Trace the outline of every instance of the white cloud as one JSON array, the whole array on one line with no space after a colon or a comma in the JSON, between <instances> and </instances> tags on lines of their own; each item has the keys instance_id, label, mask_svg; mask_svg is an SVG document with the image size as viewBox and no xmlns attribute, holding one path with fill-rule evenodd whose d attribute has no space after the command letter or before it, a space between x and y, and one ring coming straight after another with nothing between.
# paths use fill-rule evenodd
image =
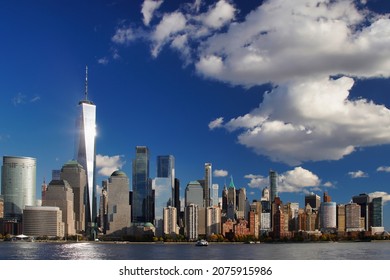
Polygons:
<instances>
[{"instance_id":1,"label":"white cloud","mask_svg":"<svg viewBox=\"0 0 390 280\"><path fill-rule=\"evenodd\" d=\"M31 101L29 102L33 103L38 101L42 98L39 96L35 96L29 100Z\"/></svg>"},{"instance_id":2,"label":"white cloud","mask_svg":"<svg viewBox=\"0 0 390 280\"><path fill-rule=\"evenodd\" d=\"M26 97L26 96L21 93L18 93L12 100L12 101L15 106L25 103Z\"/></svg>"},{"instance_id":3,"label":"white cloud","mask_svg":"<svg viewBox=\"0 0 390 280\"><path fill-rule=\"evenodd\" d=\"M348 174L350 177L355 179L356 178L364 178L368 177L368 174L360 170L356 171L354 171L348 172Z\"/></svg>"},{"instance_id":4,"label":"white cloud","mask_svg":"<svg viewBox=\"0 0 390 280\"><path fill-rule=\"evenodd\" d=\"M141 12L143 15L143 21L146 26L148 26L153 17L154 12L160 7L163 2L162 0L158 1L154 0L145 0L142 5L142 9Z\"/></svg>"},{"instance_id":5,"label":"white cloud","mask_svg":"<svg viewBox=\"0 0 390 280\"><path fill-rule=\"evenodd\" d=\"M220 0L213 6L209 7L209 8L208 12L207 12L201 16L202 20L202 22L207 26L216 29L220 28L226 24L232 21L234 18L236 10L233 5L224 0Z\"/></svg>"},{"instance_id":6,"label":"white cloud","mask_svg":"<svg viewBox=\"0 0 390 280\"><path fill-rule=\"evenodd\" d=\"M222 170L219 170L217 169L213 171L214 178L215 177L224 177L228 176L228 171L224 170L220 169Z\"/></svg>"},{"instance_id":7,"label":"white cloud","mask_svg":"<svg viewBox=\"0 0 390 280\"><path fill-rule=\"evenodd\" d=\"M285 192L308 192L308 188L318 187L321 183L321 181L317 175L308 170L301 167L295 167L294 169L279 175L278 192L282 193Z\"/></svg>"},{"instance_id":8,"label":"white cloud","mask_svg":"<svg viewBox=\"0 0 390 280\"><path fill-rule=\"evenodd\" d=\"M234 85L248 87L270 83L273 87L272 91L265 94L263 101L257 108L246 114L227 120L225 125L220 121L209 123L209 128L223 127L230 131L238 131L238 142L259 154L267 156L272 160L297 165L307 161L338 160L363 147L390 144L390 110L369 100L350 100L349 95L356 79L390 77L390 20L389 14L376 14L360 7L365 1L359 4L354 0L319 0L315 1L301 0L290 1L284 0L265 1L240 21L236 20L237 9L228 0L220 0L215 4L206 6L205 12L201 12L201 1L195 1L190 9L180 9L164 15L147 36L151 44L152 54L156 58L165 45L180 51L186 64L193 63L199 75ZM122 44L133 38L131 30L119 29L112 41Z\"/></svg>"},{"instance_id":9,"label":"white cloud","mask_svg":"<svg viewBox=\"0 0 390 280\"><path fill-rule=\"evenodd\" d=\"M117 29L114 36L110 39L115 43L123 45L126 45L135 40L137 37L135 33L131 27L130 26L126 27L125 26L117 28Z\"/></svg>"},{"instance_id":10,"label":"white cloud","mask_svg":"<svg viewBox=\"0 0 390 280\"><path fill-rule=\"evenodd\" d=\"M122 161L123 156L119 155L111 156L97 154L96 157L96 167L98 170L98 174L104 176L111 176L112 173L117 170L121 169L122 167L125 163L126 162Z\"/></svg>"},{"instance_id":11,"label":"white cloud","mask_svg":"<svg viewBox=\"0 0 390 280\"><path fill-rule=\"evenodd\" d=\"M210 122L208 126L210 130L212 130L216 128L221 127L223 123L223 117L220 117Z\"/></svg>"},{"instance_id":12,"label":"white cloud","mask_svg":"<svg viewBox=\"0 0 390 280\"><path fill-rule=\"evenodd\" d=\"M268 186L269 180L269 178L267 177L263 177L262 175L258 175L248 174L250 175L245 175L244 178L249 179L250 179L250 183L249 181L248 185L251 188L257 188L261 189L267 186Z\"/></svg>"},{"instance_id":13,"label":"white cloud","mask_svg":"<svg viewBox=\"0 0 390 280\"><path fill-rule=\"evenodd\" d=\"M101 57L103 58L98 59L98 63L103 65L107 65L109 63L109 59L106 57Z\"/></svg>"},{"instance_id":14,"label":"white cloud","mask_svg":"<svg viewBox=\"0 0 390 280\"><path fill-rule=\"evenodd\" d=\"M330 188L334 187L334 184L333 183L328 181L329 182L324 183L323 186L326 187Z\"/></svg>"},{"instance_id":15,"label":"white cloud","mask_svg":"<svg viewBox=\"0 0 390 280\"><path fill-rule=\"evenodd\" d=\"M175 36L179 32L184 30L186 26L186 19L184 15L180 12L176 12L169 14L165 14L160 22L156 27L152 35L152 39L154 43L152 49L152 56L157 57L160 51L161 47L167 43L171 40L175 38L174 34Z\"/></svg>"},{"instance_id":16,"label":"white cloud","mask_svg":"<svg viewBox=\"0 0 390 280\"><path fill-rule=\"evenodd\" d=\"M381 166L377 168L377 171L380 172L390 172L390 166Z\"/></svg>"},{"instance_id":17,"label":"white cloud","mask_svg":"<svg viewBox=\"0 0 390 280\"><path fill-rule=\"evenodd\" d=\"M390 194L389 194L385 192L377 191L375 192L367 194L372 198L381 197L382 197L382 200L384 204L390 201Z\"/></svg>"}]
</instances>

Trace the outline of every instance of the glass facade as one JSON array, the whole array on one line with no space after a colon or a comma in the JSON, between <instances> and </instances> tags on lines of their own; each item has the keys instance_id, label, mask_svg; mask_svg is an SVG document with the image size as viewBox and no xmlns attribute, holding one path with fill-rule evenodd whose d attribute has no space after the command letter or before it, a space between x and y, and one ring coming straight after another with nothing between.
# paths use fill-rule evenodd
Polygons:
<instances>
[{"instance_id":1,"label":"glass facade","mask_svg":"<svg viewBox=\"0 0 390 280\"><path fill-rule=\"evenodd\" d=\"M372 226L375 227L383 227L383 208L382 197L375 197L377 198L373 198L371 203L372 207Z\"/></svg>"},{"instance_id":2,"label":"glass facade","mask_svg":"<svg viewBox=\"0 0 390 280\"><path fill-rule=\"evenodd\" d=\"M205 174L204 193L204 197L205 203L204 207L208 207L211 205L210 200L210 193L212 185L212 167L211 163L205 163Z\"/></svg>"},{"instance_id":3,"label":"glass facade","mask_svg":"<svg viewBox=\"0 0 390 280\"><path fill-rule=\"evenodd\" d=\"M270 198L271 204L274 201L275 197L278 197L277 182L277 180L278 176L276 172L271 170L269 173L270 187Z\"/></svg>"},{"instance_id":4,"label":"glass facade","mask_svg":"<svg viewBox=\"0 0 390 280\"><path fill-rule=\"evenodd\" d=\"M155 217L155 222L156 232L158 236L162 236L163 228L163 218L164 208L171 206L172 201L172 197L171 178L158 178L153 179L152 184L152 189L154 190L154 194L155 202L154 200L155 210L154 209Z\"/></svg>"},{"instance_id":5,"label":"glass facade","mask_svg":"<svg viewBox=\"0 0 390 280\"><path fill-rule=\"evenodd\" d=\"M136 156L133 162L133 171L132 182L133 190L132 213L132 223L144 223L148 222L153 223L154 217L153 196L149 174L149 151L147 147L143 146L136 146Z\"/></svg>"},{"instance_id":6,"label":"glass facade","mask_svg":"<svg viewBox=\"0 0 390 280\"><path fill-rule=\"evenodd\" d=\"M97 213L95 181L95 154L96 118L96 107L92 102L85 100L79 102L79 117L76 123L76 158L78 163L83 167L86 172L86 177L87 181L86 188L85 206L87 228L88 234L92 235L94 230Z\"/></svg>"},{"instance_id":7,"label":"glass facade","mask_svg":"<svg viewBox=\"0 0 390 280\"><path fill-rule=\"evenodd\" d=\"M20 222L25 206L35 206L36 202L36 159L29 157L22 157L4 156L2 170L1 191L4 201L4 217L8 219L15 219Z\"/></svg>"},{"instance_id":8,"label":"glass facade","mask_svg":"<svg viewBox=\"0 0 390 280\"><path fill-rule=\"evenodd\" d=\"M162 156L158 156L157 159L157 177L160 178L168 178L170 179L171 193L171 205L169 206L173 206L176 204L175 200L175 160L173 156L171 155L166 155Z\"/></svg>"}]
</instances>

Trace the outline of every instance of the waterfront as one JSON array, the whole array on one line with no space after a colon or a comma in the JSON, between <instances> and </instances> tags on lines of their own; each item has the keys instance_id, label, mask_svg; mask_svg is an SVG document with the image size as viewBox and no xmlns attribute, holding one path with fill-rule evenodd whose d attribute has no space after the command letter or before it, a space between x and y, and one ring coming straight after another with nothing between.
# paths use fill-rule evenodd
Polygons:
<instances>
[{"instance_id":1,"label":"waterfront","mask_svg":"<svg viewBox=\"0 0 390 280\"><path fill-rule=\"evenodd\" d=\"M255 244L234 244L230 243L224 244L213 243L206 247L197 247L192 244L123 244L91 242L69 243L62 243L50 242L46 243L34 242L0 242L0 260L390 260L390 242L333 242L303 243Z\"/></svg>"}]
</instances>

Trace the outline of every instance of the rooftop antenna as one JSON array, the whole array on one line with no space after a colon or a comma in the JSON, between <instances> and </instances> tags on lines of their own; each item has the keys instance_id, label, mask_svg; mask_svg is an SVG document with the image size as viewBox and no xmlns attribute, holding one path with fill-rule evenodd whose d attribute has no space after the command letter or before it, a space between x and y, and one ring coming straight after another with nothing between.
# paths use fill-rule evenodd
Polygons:
<instances>
[{"instance_id":1,"label":"rooftop antenna","mask_svg":"<svg viewBox=\"0 0 390 280\"><path fill-rule=\"evenodd\" d=\"M86 70L85 83L85 100L88 100L88 66L86 66Z\"/></svg>"}]
</instances>

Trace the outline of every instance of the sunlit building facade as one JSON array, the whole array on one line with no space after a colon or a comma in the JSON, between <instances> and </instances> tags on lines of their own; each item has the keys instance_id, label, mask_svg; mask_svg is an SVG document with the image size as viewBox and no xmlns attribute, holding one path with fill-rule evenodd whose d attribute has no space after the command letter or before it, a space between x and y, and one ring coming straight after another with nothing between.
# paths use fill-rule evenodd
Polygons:
<instances>
[{"instance_id":1,"label":"sunlit building facade","mask_svg":"<svg viewBox=\"0 0 390 280\"><path fill-rule=\"evenodd\" d=\"M3 159L1 185L1 190L4 202L4 219L12 219L18 221L18 222L22 220L23 210L26 206L36 206L36 158L26 157L4 156Z\"/></svg>"},{"instance_id":2,"label":"sunlit building facade","mask_svg":"<svg viewBox=\"0 0 390 280\"><path fill-rule=\"evenodd\" d=\"M85 98L79 102L79 114L76 123L76 153L75 157L78 163L83 167L86 172L86 177L87 181L86 186L86 193L85 200L86 210L85 208L86 216L86 233L90 238L94 238L97 232L96 221L97 214L95 173L96 157L95 136L96 138L96 106L88 98L87 75L86 75Z\"/></svg>"}]
</instances>

